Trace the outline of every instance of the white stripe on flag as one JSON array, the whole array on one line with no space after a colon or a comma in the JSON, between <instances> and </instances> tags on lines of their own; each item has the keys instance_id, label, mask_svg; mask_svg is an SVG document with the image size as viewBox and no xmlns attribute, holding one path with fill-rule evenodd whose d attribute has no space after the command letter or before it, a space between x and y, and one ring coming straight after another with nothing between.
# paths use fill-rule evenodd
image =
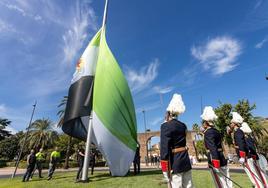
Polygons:
<instances>
[{"instance_id":1,"label":"white stripe on flag","mask_svg":"<svg viewBox=\"0 0 268 188\"><path fill-rule=\"evenodd\" d=\"M106 128L98 117L96 113L93 111L93 133L96 139L98 146L98 148L101 152L105 158L108 163L108 165L113 176L122 176L126 175L133 161L135 155L135 151L134 151L129 148L119 140Z\"/></svg>"}]
</instances>

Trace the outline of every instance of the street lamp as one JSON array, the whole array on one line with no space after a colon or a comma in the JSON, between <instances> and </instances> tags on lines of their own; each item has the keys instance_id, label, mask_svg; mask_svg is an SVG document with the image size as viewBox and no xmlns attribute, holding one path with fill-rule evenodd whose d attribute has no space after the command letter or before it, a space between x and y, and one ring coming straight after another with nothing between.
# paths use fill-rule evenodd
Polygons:
<instances>
[{"instance_id":1,"label":"street lamp","mask_svg":"<svg viewBox=\"0 0 268 188\"><path fill-rule=\"evenodd\" d=\"M146 120L145 113L145 109L142 110L142 111L144 118L144 124L145 132L146 146L146 156L145 163L146 161L146 166L148 166L148 148L147 139L147 135Z\"/></svg>"}]
</instances>

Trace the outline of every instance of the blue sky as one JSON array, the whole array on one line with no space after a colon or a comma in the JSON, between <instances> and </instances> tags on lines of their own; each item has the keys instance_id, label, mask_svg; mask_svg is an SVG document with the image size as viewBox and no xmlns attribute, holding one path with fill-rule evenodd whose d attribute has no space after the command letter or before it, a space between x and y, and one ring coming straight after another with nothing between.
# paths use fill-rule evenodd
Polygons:
<instances>
[{"instance_id":1,"label":"blue sky","mask_svg":"<svg viewBox=\"0 0 268 188\"><path fill-rule=\"evenodd\" d=\"M107 24L107 41L112 51L125 74L133 94L136 110L138 126L138 132L144 132L142 109L146 111L147 128L158 130L163 119L165 110L174 92L182 94L186 107L186 112L179 118L190 127L196 122L200 122L200 98L203 97L203 105L217 106L219 101L235 104L239 99L247 98L258 106L254 114L260 116L267 117L268 95L268 83L265 79L265 75L268 71L268 0L204 1L150 0L125 1L121 0L110 0ZM41 0L37 1L4 0L0 2L0 96L0 117L7 118L12 121L11 127L18 131L26 128L34 101L38 100L35 119L45 117L57 122L57 106L62 97L67 93L76 62L91 38L101 25L104 4L104 0L64 1Z\"/></svg>"}]
</instances>

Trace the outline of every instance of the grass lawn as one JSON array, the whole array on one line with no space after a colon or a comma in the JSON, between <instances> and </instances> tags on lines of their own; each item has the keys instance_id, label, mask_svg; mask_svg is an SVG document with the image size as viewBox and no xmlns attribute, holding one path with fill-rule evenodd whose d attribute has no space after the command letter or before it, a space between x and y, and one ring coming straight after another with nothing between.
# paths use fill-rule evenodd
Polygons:
<instances>
[{"instance_id":1,"label":"grass lawn","mask_svg":"<svg viewBox=\"0 0 268 188\"><path fill-rule=\"evenodd\" d=\"M96 188L164 188L168 187L164 184L161 184L162 176L161 171L149 171L147 172L141 172L141 174L137 176L130 175L125 177L110 177L108 172L97 172L92 176L90 176L90 183L82 184L84 183L74 183L76 173L72 172L62 173L64 172L55 173L52 180L48 181L45 178L40 180L35 176L32 181L25 183L21 182L21 176L14 179L0 179L0 188L62 188L81 188L85 187ZM213 188L214 186L210 175L208 171L198 170L193 170L193 177L195 188ZM244 173L239 174L237 173L232 173L231 175L234 180L239 183L242 187L246 188L250 188L251 184L248 179Z\"/></svg>"}]
</instances>

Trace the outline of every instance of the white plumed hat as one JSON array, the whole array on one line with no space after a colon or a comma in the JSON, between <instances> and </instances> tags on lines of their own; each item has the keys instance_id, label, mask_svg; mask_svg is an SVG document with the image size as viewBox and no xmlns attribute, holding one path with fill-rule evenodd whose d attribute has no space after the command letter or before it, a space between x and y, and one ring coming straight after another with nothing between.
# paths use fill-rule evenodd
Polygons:
<instances>
[{"instance_id":1,"label":"white plumed hat","mask_svg":"<svg viewBox=\"0 0 268 188\"><path fill-rule=\"evenodd\" d=\"M242 124L244 119L242 118L240 114L236 112L232 112L232 118L231 122L233 123Z\"/></svg>"},{"instance_id":2,"label":"white plumed hat","mask_svg":"<svg viewBox=\"0 0 268 188\"><path fill-rule=\"evenodd\" d=\"M172 99L169 104L167 108L167 111L174 115L178 115L184 113L185 111L185 106L183 101L181 95L175 93L172 98Z\"/></svg>"},{"instance_id":3,"label":"white plumed hat","mask_svg":"<svg viewBox=\"0 0 268 188\"><path fill-rule=\"evenodd\" d=\"M252 133L252 131L248 124L249 123L243 122L241 128L240 128L244 133L248 133L248 134Z\"/></svg>"},{"instance_id":4,"label":"white plumed hat","mask_svg":"<svg viewBox=\"0 0 268 188\"><path fill-rule=\"evenodd\" d=\"M215 113L212 107L210 106L206 106L203 111L203 113L200 117L204 120L210 122L217 120L218 117Z\"/></svg>"}]
</instances>

